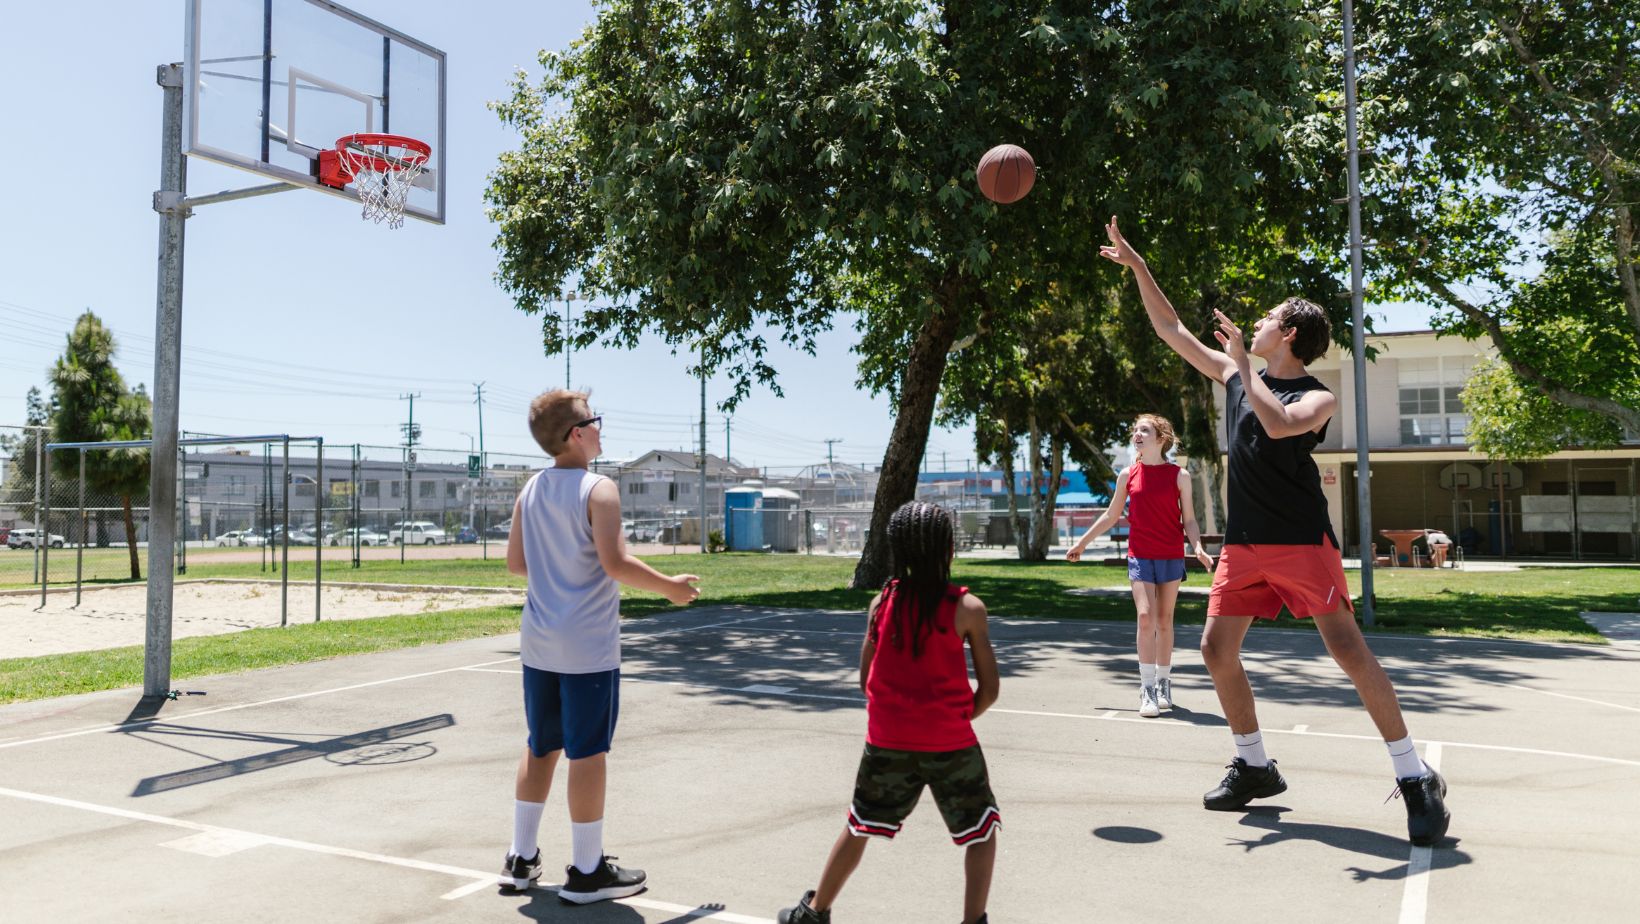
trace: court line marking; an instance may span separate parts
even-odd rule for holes
[[[1601,700],[1532,687],[1527,685],[1474,677],[1464,673],[1465,679],[1479,683],[1606,707],[1640,714],[1640,708]],[[751,634],[765,635],[788,634],[813,634],[857,636],[861,634],[845,630],[835,630],[771,627],[739,630]],[[1336,663],[1317,655],[1286,655],[1244,650],[1241,654],[1243,661],[1280,662],[1296,657],[1312,660],[1319,664]],[[1462,664],[1443,670],[1399,666],[1379,660],[1386,672],[1403,672],[1450,676],[1463,673]],[[1055,640],[1025,641],[993,637],[993,646],[1000,651],[1027,644],[1053,644]],[[1096,643],[1108,647],[1131,647],[1121,642],[1101,642]]]
[[[1427,914],[1428,892],[1433,860],[1433,847],[1411,846],[1398,924],[1423,924]],[[1426,744],[1423,761],[1432,770],[1438,770],[1442,754],[1442,745],[1439,741]]]
[[[1168,722],[1125,715],[1113,710],[1098,714],[1085,714],[1039,710],[1027,710],[992,707],[987,712],[1023,716],[1131,723],[1154,728],[1191,729],[1221,731],[1225,727],[1179,722]],[[1515,746],[1428,739],[1419,739],[1427,747],[1432,745],[1581,760],[1640,768],[1640,761],[1609,756]],[[1268,734],[1301,736],[1382,743],[1382,739],[1376,736],[1291,729],[1264,728],[1263,732]],[[746,690],[682,680],[663,680],[623,674],[622,680],[653,685],[686,686],[721,693],[744,694]],[[791,692],[756,694],[782,697],[849,702],[864,707],[864,697]]]
[[[162,718],[149,719],[136,722],[103,724],[30,738],[0,742],[0,750],[26,745],[47,742],[91,734],[137,729],[150,725],[171,722],[184,717],[189,719],[259,706],[291,701],[433,676],[519,660],[517,655],[508,658],[381,679],[315,691],[311,691],[263,700],[198,710]],[[768,614],[762,616],[719,623],[691,626],[654,633],[633,636],[634,639],[654,637],[699,629],[712,628],[771,618],[785,614]]]
[[[426,872],[434,872],[473,881],[454,892],[470,894],[488,885],[501,883],[499,875],[446,864],[424,861],[282,837],[76,800],[0,787],[0,796],[214,835],[225,839],[254,840],[266,845],[283,847],[323,855],[353,859]],[[704,908],[684,906],[635,897],[617,900],[619,904],[676,914],[684,914],[736,924],[775,924],[770,920]],[[453,892],[442,897],[452,898]]]

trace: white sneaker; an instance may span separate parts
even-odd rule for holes
[[[1173,707],[1169,678],[1158,678],[1155,686],[1157,703],[1161,711],[1170,711]]]
[[[1157,717],[1160,712],[1157,699],[1156,688],[1152,685],[1144,685],[1141,689],[1141,698],[1139,712],[1140,717]]]

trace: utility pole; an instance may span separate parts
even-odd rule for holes
[[[706,491],[707,487],[707,453],[706,390],[705,344],[703,338],[700,350],[700,374],[701,378],[699,448],[701,522],[700,535],[701,552],[705,554],[708,550],[707,534],[709,523]]]
[[[483,560],[487,560],[487,498],[483,498],[487,477],[487,459],[484,447],[483,414],[483,393],[484,382],[474,384],[476,396],[475,401],[478,408],[480,472],[478,491],[482,499],[478,509],[481,522],[479,528]]]
[[[725,458],[726,462],[732,463],[732,415],[726,417],[725,422],[725,448],[726,446]]]
[[[579,299],[579,293],[573,291],[566,294],[565,301],[564,336],[564,348],[566,369],[565,390],[571,389],[571,350],[570,337],[572,330],[571,303]]]
[[[828,474],[833,490],[833,501],[832,506],[834,510],[838,507],[837,495],[837,486],[833,456],[833,448],[834,444],[843,442],[842,438],[828,438],[823,441],[827,444],[828,462]]]
[[[409,409],[407,423],[403,425],[405,453],[404,459],[405,491],[399,541],[401,556],[401,565],[405,560],[405,550],[408,543],[408,533],[413,511],[413,478],[415,463],[414,448],[418,441],[419,432],[415,426],[413,413],[414,401],[420,393],[412,393],[399,396],[401,400],[407,400]]]

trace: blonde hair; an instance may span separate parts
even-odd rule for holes
[[[1149,423],[1153,428],[1161,445],[1160,451],[1164,456],[1172,449],[1176,442],[1176,437],[1171,423],[1165,418],[1155,414],[1146,413],[1138,416],[1130,429],[1130,435],[1142,423]]]
[[[549,455],[557,456],[567,448],[566,432],[578,422],[588,416],[588,392],[555,389],[538,395],[530,404],[528,418],[529,428],[534,439]]]

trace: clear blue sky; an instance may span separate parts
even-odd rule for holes
[[[536,454],[522,416],[530,395],[563,384],[564,358],[543,356],[538,321],[518,311],[494,282],[493,228],[484,215],[482,188],[497,155],[515,142],[484,105],[503,96],[515,68],[534,69],[538,49],[565,47],[594,15],[586,0],[385,3],[353,0],[349,6],[448,53],[449,223],[441,227],[411,220],[397,232],[360,221],[352,203],[304,190],[203,207],[188,221],[181,421],[185,429],[220,433],[315,432],[333,442],[396,443],[407,406],[398,396],[413,391],[426,446],[465,449],[478,424],[470,383],[486,380],[485,435],[489,450]],[[55,4],[11,3],[0,31],[0,55],[12,76],[0,90],[0,118],[9,130],[0,154],[7,189],[7,220],[0,224],[0,423],[22,423],[26,388],[41,385],[75,315],[89,306],[115,330],[127,381],[151,383],[158,220],[149,200],[158,183],[161,92],[154,82],[155,65],[182,59],[184,0],[66,0]],[[879,464],[893,421],[889,402],[854,389],[853,331],[846,327],[821,339],[818,355],[776,354],[786,398],[759,391],[734,416],[733,455],[748,464],[791,468],[825,459],[825,437],[841,438],[839,460]],[[700,395],[683,358],[652,341],[633,351],[594,350],[573,356],[574,385],[594,389],[594,407],[607,415],[605,448],[612,458],[693,445]],[[260,184],[258,177],[196,160],[189,169],[191,195]],[[973,453],[969,432],[935,431],[928,447],[936,467],[944,456],[953,468]],[[1383,330],[1426,327],[1427,321],[1411,306],[1391,311]],[[709,410],[710,449],[724,451],[722,414]],[[725,388],[709,382],[708,399],[715,403]]]

